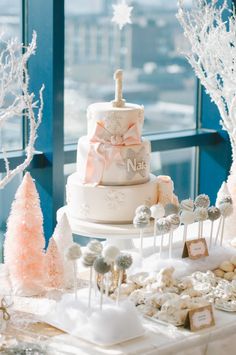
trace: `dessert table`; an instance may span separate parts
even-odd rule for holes
[[[223,312],[224,311],[214,310],[215,321],[216,325],[210,328],[200,331],[194,333],[182,328],[178,328],[171,325],[164,325],[158,324],[151,320],[144,318],[142,320],[145,330],[145,334],[138,338],[108,347],[101,347],[65,333],[42,322],[39,316],[44,308],[60,298],[60,292],[55,291],[48,294],[42,298],[36,297],[14,297],[14,303],[11,309],[11,319],[5,331],[0,337],[0,352],[6,344],[14,344],[17,339],[18,344],[24,342],[39,344],[42,348],[42,354],[74,354],[103,355],[153,354],[161,354],[194,355],[207,354],[215,355],[235,353],[236,341],[235,335],[236,329],[236,314]],[[227,246],[220,252],[216,249],[209,258],[209,264],[219,263],[220,259],[220,253],[222,261],[226,255],[234,254],[234,249]],[[0,295],[9,294],[9,285],[6,276],[7,272],[5,267],[2,263],[0,266]],[[144,262],[148,257],[152,243],[152,237],[146,237],[144,241]],[[178,243],[182,236],[181,227],[175,238],[177,247],[175,248],[178,252]],[[86,275],[84,275],[80,281],[82,287],[86,287]],[[194,236],[197,226],[193,226],[190,230],[190,235]],[[209,231],[209,223],[204,228],[206,235]],[[138,240],[134,240],[135,243],[138,247]]]

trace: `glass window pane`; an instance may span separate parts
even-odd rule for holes
[[[113,71],[120,67],[125,70],[124,95],[127,101],[145,105],[145,121],[144,132],[176,131],[181,129],[195,128],[194,109],[194,74],[187,62],[180,53],[185,49],[185,43],[182,31],[175,16],[176,12],[176,1],[167,2],[151,0],[139,0],[131,4],[134,6],[132,20],[134,24],[125,26],[121,32],[116,25],[111,22],[112,14],[112,4],[117,1],[99,0],[91,0],[87,2],[80,0],[65,0],[65,7],[66,14],[65,41],[65,143],[76,141],[81,135],[86,133],[86,109],[89,104],[98,101],[109,101],[113,99],[114,92]]]
[[[19,42],[22,42],[21,37],[21,0],[0,0],[0,34],[3,34],[4,39],[14,38],[18,38]],[[22,148],[22,118],[16,117],[17,118],[12,117],[3,127],[0,127],[0,153],[3,147],[6,151],[20,149]],[[11,102],[10,94],[3,107],[0,107],[1,110],[8,106]],[[4,47],[4,45],[0,45],[0,52]]]

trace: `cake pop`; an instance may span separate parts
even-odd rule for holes
[[[91,308],[91,301],[92,285],[93,269],[93,265],[95,260],[97,256],[96,254],[92,252],[87,249],[83,255],[82,256],[82,263],[87,269],[87,266],[90,270],[89,275],[89,288],[88,305],[88,311],[90,314]]]
[[[137,207],[135,213],[135,215],[140,214],[140,213],[146,215],[149,219],[151,216],[151,209],[146,205],[141,205]]]
[[[210,205],[210,200],[208,195],[204,194],[201,194],[197,196],[194,202],[194,203],[197,209],[198,208],[208,208]]]
[[[172,254],[173,238],[173,234],[174,230],[178,228],[180,224],[180,217],[176,214],[170,214],[166,219],[170,222],[171,226],[171,229],[169,235],[169,258],[172,258]]]
[[[75,298],[77,301],[77,258],[78,260],[81,256],[82,255],[80,245],[76,243],[72,243],[71,246],[68,247],[65,252],[65,256],[67,260],[73,262],[74,276],[74,292]]]
[[[133,220],[133,223],[134,227],[139,229],[140,233],[140,254],[142,257],[143,251],[143,229],[149,224],[150,220],[147,214],[143,213],[138,213],[140,214],[136,214]]]
[[[182,200],[180,204],[180,208],[185,211],[193,211],[194,209],[194,201],[191,199],[184,199],[186,200]]]
[[[133,260],[131,255],[129,254],[119,254],[115,260],[115,263],[119,272],[118,285],[118,289],[116,303],[119,304],[120,294],[120,290],[123,277],[123,272],[129,268],[132,264]]]
[[[159,253],[161,258],[161,256],[163,247],[164,235],[170,232],[171,228],[171,223],[166,219],[168,218],[160,218],[159,220],[158,218],[156,225],[157,223],[156,229],[157,227],[157,233],[161,235],[161,242],[160,247],[160,251]]]
[[[172,203],[167,203],[169,204],[166,204],[164,208],[165,208],[165,216],[167,216],[171,214],[178,214],[179,212],[179,207],[176,205]]]
[[[104,275],[105,274],[109,272],[111,268],[105,261],[104,257],[100,256],[99,257],[98,256],[94,262],[93,266],[96,272],[102,276],[101,279],[100,296],[100,310],[102,310],[103,302],[104,285],[103,281]]]
[[[209,248],[211,248],[212,243],[213,231],[214,221],[220,218],[221,214],[220,209],[214,206],[212,206],[208,208],[208,217],[211,222],[211,228],[210,235]]]
[[[228,203],[233,204],[232,197],[229,195],[225,195],[227,196],[223,196],[219,201],[219,206],[221,204]]]
[[[103,248],[103,246],[100,241],[96,240],[91,240],[87,245],[87,249],[96,254],[97,255],[101,255]]]
[[[193,210],[182,210],[180,217],[180,221],[183,225],[184,223],[183,238],[183,243],[185,243],[187,239],[187,237],[188,225],[194,223],[195,219],[194,213]]]
[[[199,223],[198,226],[198,238],[203,235],[203,222],[208,219],[208,212],[206,207],[197,207],[194,212],[195,221]],[[202,195],[205,196],[207,195]],[[200,194],[199,196],[201,196]]]
[[[159,203],[154,205],[150,207],[151,211],[151,217],[154,218],[154,242],[153,247],[155,252],[156,244],[156,236],[157,232],[156,227],[156,223],[158,219],[164,217],[165,214],[165,210],[163,205]]]

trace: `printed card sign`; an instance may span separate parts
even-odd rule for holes
[[[214,317],[212,307],[212,305],[197,308],[189,311],[185,321],[184,327],[191,330],[192,331],[196,331],[216,325],[215,324]]]
[[[182,256],[182,258],[188,257],[193,260],[201,258],[209,255],[207,245],[205,238],[201,238],[197,239],[191,240],[185,242],[183,251]]]

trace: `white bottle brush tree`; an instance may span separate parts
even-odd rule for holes
[[[34,154],[34,147],[37,136],[37,130],[42,118],[43,102],[43,98],[42,93],[44,89],[44,84],[39,91],[39,100],[36,100],[34,93],[29,93],[29,83],[30,79],[27,66],[30,58],[35,53],[36,47],[36,32],[33,32],[32,41],[28,46],[24,46],[15,39],[4,40],[0,34],[0,129],[3,129],[12,118],[22,119],[23,116],[27,121],[29,129],[29,136],[26,149],[26,157],[24,161],[13,169],[11,169],[7,153],[2,144],[1,145],[2,147],[0,153],[3,157],[5,162],[5,173],[0,180],[0,189],[4,188],[11,179],[26,168],[30,163]]]
[[[228,5],[226,1],[213,0],[209,1],[205,0],[194,0],[192,6],[187,8],[184,5],[185,0],[179,0],[177,17],[184,30],[184,34],[190,45],[190,52],[185,54],[196,75],[210,96],[212,101],[217,105],[221,116],[221,123],[223,128],[228,132],[231,143],[233,162],[228,180],[228,187],[233,199],[234,209],[234,214],[227,220],[228,236],[236,236],[236,224],[231,222],[236,219],[236,24],[235,9],[231,9]]]

